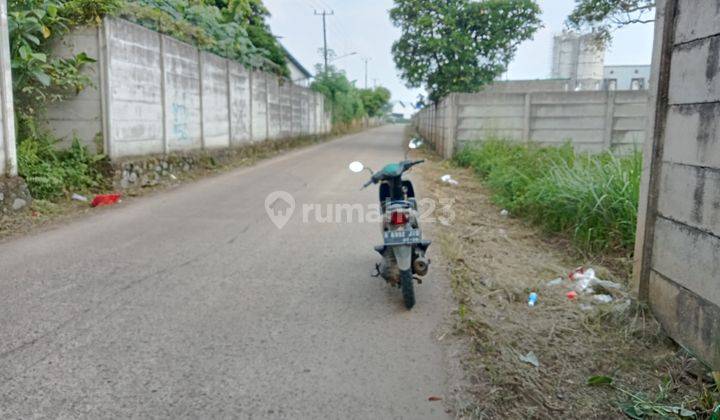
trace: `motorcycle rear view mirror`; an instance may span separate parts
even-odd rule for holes
[[[423,145],[423,140],[419,138],[413,138],[410,142],[408,146],[411,149],[416,149]]]
[[[363,163],[359,161],[354,161],[349,164],[349,168],[352,172],[356,173],[360,173],[364,170],[368,170],[372,175],[373,171],[369,167],[365,167]]]

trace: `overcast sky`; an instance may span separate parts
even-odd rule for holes
[[[337,60],[334,64],[346,71],[349,80],[356,80],[359,87],[364,87],[364,63],[362,58],[369,57],[368,83],[371,87],[375,78],[377,83],[390,89],[395,100],[414,101],[421,90],[407,88],[399,77],[391,55],[391,45],[399,36],[399,30],[392,26],[387,12],[392,6],[393,0],[263,0],[272,15],[269,22],[274,33],[294,56],[309,70],[314,71],[314,65],[323,61],[319,50],[322,46],[322,18],[314,15],[314,11],[333,10],[335,15],[327,17],[328,31],[328,46],[340,56],[354,52],[358,54]],[[538,0],[542,10],[544,27],[537,32],[533,40],[527,41],[520,46],[515,59],[510,65],[507,77],[511,79],[531,79],[549,77],[551,63],[552,35],[562,31],[564,19],[572,9],[574,0]],[[606,53],[606,64],[649,64],[653,39],[653,25],[635,25],[616,32],[612,48]]]

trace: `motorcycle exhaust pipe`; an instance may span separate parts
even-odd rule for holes
[[[429,264],[429,260],[423,257],[419,257],[421,258],[416,258],[413,264],[413,269],[414,273],[420,276],[422,276],[426,275],[428,270]]]

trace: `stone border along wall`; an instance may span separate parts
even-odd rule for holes
[[[22,179],[17,176],[17,167],[15,141],[15,131],[9,44],[7,12],[7,5],[6,0],[0,0],[0,216],[9,212],[21,210],[29,204],[31,199],[26,185]]]
[[[546,145],[558,145],[570,140],[577,150],[595,152],[611,149],[623,152],[641,148],[646,136],[648,108],[648,95],[646,91],[572,91],[568,92],[541,92],[507,93],[502,92],[454,93],[444,98],[436,105],[430,105],[413,116],[413,123],[421,135],[435,145],[438,152],[447,159],[467,143],[492,138],[502,138],[523,141],[531,141]]]
[[[653,311],[664,327],[674,339],[703,359],[716,370],[720,370],[720,3],[694,0],[659,0],[657,6],[657,16],[652,69],[658,69],[651,80],[651,141],[646,143],[641,187],[635,260],[634,286],[641,298],[648,301]]]
[[[83,28],[66,36],[55,45],[56,53],[66,56],[84,51],[98,60],[84,69],[95,85],[86,89],[76,97],[49,107],[47,125],[55,135],[68,142],[76,136],[89,146],[98,142],[113,161],[130,156],[164,155],[191,151],[226,149],[264,141],[325,134],[331,131],[330,117],[324,108],[324,96],[264,72],[248,70],[235,61],[225,59],[141,26],[120,19],[105,19],[100,27]]]

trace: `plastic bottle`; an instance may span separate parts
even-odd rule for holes
[[[528,305],[532,307],[533,306],[535,306],[538,297],[536,292],[531,292],[528,298]]]

